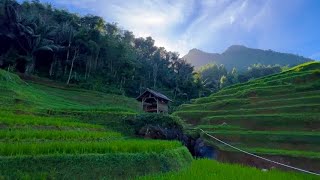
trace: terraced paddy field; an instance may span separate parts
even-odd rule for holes
[[[133,128],[123,120],[141,112],[138,103],[133,99],[117,95],[113,95],[67,87],[53,82],[41,83],[34,81],[23,81],[17,75],[0,70],[0,179],[125,179],[152,173],[166,172],[172,170],[178,170],[189,165],[192,161],[192,157],[188,150],[179,142],[175,141],[148,140],[138,139],[133,136]]]
[[[201,128],[210,134],[220,139],[250,152],[266,156],[274,156],[276,160],[302,167],[307,167],[316,172],[320,173],[320,136],[319,132],[320,128],[320,62],[312,62],[297,66],[284,72],[228,87],[208,97],[196,99],[190,104],[183,105],[174,114],[182,118],[191,127],[190,133],[199,132],[197,129]],[[222,154],[235,151],[211,139],[207,136],[202,134],[207,143],[219,149]],[[304,159],[298,164],[293,164],[298,157]],[[220,158],[226,161],[233,162],[229,153],[230,158],[224,157]],[[309,165],[305,164],[308,160]]]
[[[180,142],[174,141],[152,140],[140,139],[134,136],[134,127],[126,120],[142,113],[137,102],[132,98],[69,87],[46,80],[32,78],[25,81],[20,79],[17,75],[0,70],[0,179],[132,179],[136,178],[149,179],[210,179],[214,178],[227,179],[251,179],[303,179],[316,179],[317,177],[299,173],[282,172],[274,170],[267,172],[237,165],[222,164],[211,160],[194,160],[188,150]],[[313,110],[313,112],[272,114],[261,113],[241,117],[238,113],[242,111],[231,103],[220,101],[224,104],[216,104],[209,102],[214,108],[201,108],[193,110],[193,105],[185,105],[181,108],[190,108],[176,113],[176,114],[184,118],[190,125],[204,129],[212,134],[233,140],[240,140],[233,134],[240,134],[244,143],[249,142],[253,144],[249,150],[270,154],[283,154],[293,147],[292,142],[296,141],[290,134],[293,128],[302,145],[297,149],[290,151],[290,156],[300,158],[302,153],[307,159],[317,159],[319,150],[317,136],[318,111]],[[297,91],[296,94],[304,94],[312,108],[318,108],[316,99],[317,95],[309,95],[307,91]],[[271,98],[268,105],[273,108],[273,103],[278,103],[281,111],[299,110],[299,108],[278,102],[273,102]],[[266,133],[272,142],[279,147],[271,152],[269,146],[259,141],[259,137],[265,139]],[[240,98],[249,101],[242,106],[251,106],[250,98],[257,98],[253,101],[262,106],[258,108],[266,108],[258,97]],[[297,97],[291,94],[280,94],[279,96],[287,96],[288,101],[297,102],[305,96]],[[234,113],[224,117],[225,110],[219,107],[227,105]],[[235,152],[226,150],[223,157],[231,157]],[[278,125],[274,126],[269,120],[278,118]],[[197,112],[205,110],[208,116],[203,116]],[[190,112],[190,116],[183,117],[184,112]],[[213,111],[220,111],[220,115],[214,115]],[[291,127],[286,126],[288,121],[292,123]],[[259,123],[254,118],[261,117]],[[316,150],[307,152],[307,148]],[[208,139],[206,139],[208,143],[214,143]],[[228,149],[226,147],[218,146],[222,149]],[[253,113],[261,110],[249,111]],[[304,113],[308,115],[306,120]],[[229,124],[220,125],[225,122]]]

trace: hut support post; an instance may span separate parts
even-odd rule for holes
[[[143,111],[144,109],[144,104],[145,98],[142,99],[142,105],[141,103],[142,109]]]
[[[159,106],[158,99],[156,99],[157,101],[157,113],[159,113]]]

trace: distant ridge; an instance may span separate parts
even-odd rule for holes
[[[313,61],[312,59],[292,54],[276,52],[271,50],[265,50],[249,48],[242,45],[231,45],[227,50],[220,54],[218,53],[211,53],[205,52],[195,48],[190,50],[183,58],[187,60],[187,62],[191,63],[196,69],[207,64],[211,63],[224,64],[227,69],[231,69],[235,67],[239,70],[245,70],[249,65],[260,63],[260,64],[271,65],[277,64],[282,65],[287,65],[292,66],[311,61]]]

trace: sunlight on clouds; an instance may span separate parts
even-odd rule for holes
[[[71,4],[80,8],[94,9],[98,15],[103,16],[108,22],[116,22],[123,28],[134,32],[135,35],[144,37],[151,36],[156,40],[156,46],[162,46],[169,50],[177,50],[183,55],[187,53],[189,49],[200,46],[208,42],[217,43],[217,35],[229,28],[234,26],[248,30],[255,25],[255,21],[259,21],[263,15],[260,11],[264,4],[262,3],[258,4],[254,1],[242,0],[204,0],[200,1],[194,0],[178,0],[174,1],[156,0],[143,1],[137,0],[125,1],[110,0],[106,1],[100,0],[58,0],[57,2],[64,5]],[[193,8],[197,5],[201,8],[197,9]],[[249,6],[253,4],[256,6]],[[181,26],[183,24],[186,26]]]

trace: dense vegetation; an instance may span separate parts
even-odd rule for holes
[[[65,178],[97,179],[102,178],[127,178],[151,173],[166,172],[172,170],[177,170],[188,165],[192,159],[191,155],[188,151],[180,142],[174,141],[146,140],[135,138],[136,123],[132,123],[137,115],[141,112],[137,101],[128,97],[80,89],[72,87],[68,88],[57,82],[37,78],[27,81],[22,80],[16,75],[0,69],[0,179],[17,179],[40,178],[58,179]],[[142,166],[147,163],[148,167]]]
[[[250,65],[246,71],[242,71],[238,72],[236,68],[234,68],[230,71],[227,70],[223,64],[219,65],[215,64],[209,64],[199,68],[196,72],[195,75],[196,82],[198,83],[200,88],[199,91],[199,97],[207,96],[213,93],[218,91],[223,88],[234,84],[246,82],[250,80],[269,75],[279,73],[283,70],[287,69],[287,66],[282,67],[278,65],[268,65],[256,64]]]
[[[137,96],[146,88],[162,89],[173,99],[179,99],[184,101],[188,98],[197,97],[197,86],[194,82],[193,77],[193,67],[180,58],[178,54],[174,52],[168,52],[162,47],[155,47],[154,41],[151,37],[143,38],[135,38],[132,32],[120,29],[116,24],[111,24],[106,22],[100,17],[91,15],[81,16],[57,9],[48,4],[43,4],[38,1],[24,1],[21,5],[13,0],[4,0],[0,2],[0,38],[1,42],[0,53],[0,68],[27,74],[32,74],[67,83],[79,84],[83,88],[133,96]]]
[[[183,57],[185,59],[190,63],[197,68],[211,63],[222,64],[229,70],[235,68],[239,71],[243,71],[247,69],[250,65],[255,64],[274,65],[278,64],[282,66],[286,66],[287,65],[292,66],[300,64],[305,62],[312,61],[312,59],[307,58],[300,56],[292,54],[285,53],[281,53],[270,50],[265,50],[249,48],[239,45],[234,45],[229,47],[226,51],[220,54],[216,53],[209,53],[201,51],[202,50],[194,49],[190,50],[188,54]]]
[[[215,136],[249,151],[266,155],[271,154],[283,155],[316,159],[320,158],[319,140],[320,136],[319,132],[320,124],[319,118],[320,106],[320,62],[312,62],[300,65],[278,74],[268,76],[240,84],[235,85],[225,88],[218,92],[206,97],[193,100],[193,104],[186,104],[181,106],[179,111],[174,113],[179,116],[194,127],[200,128]],[[208,143],[229,151],[233,150],[208,139]]]

